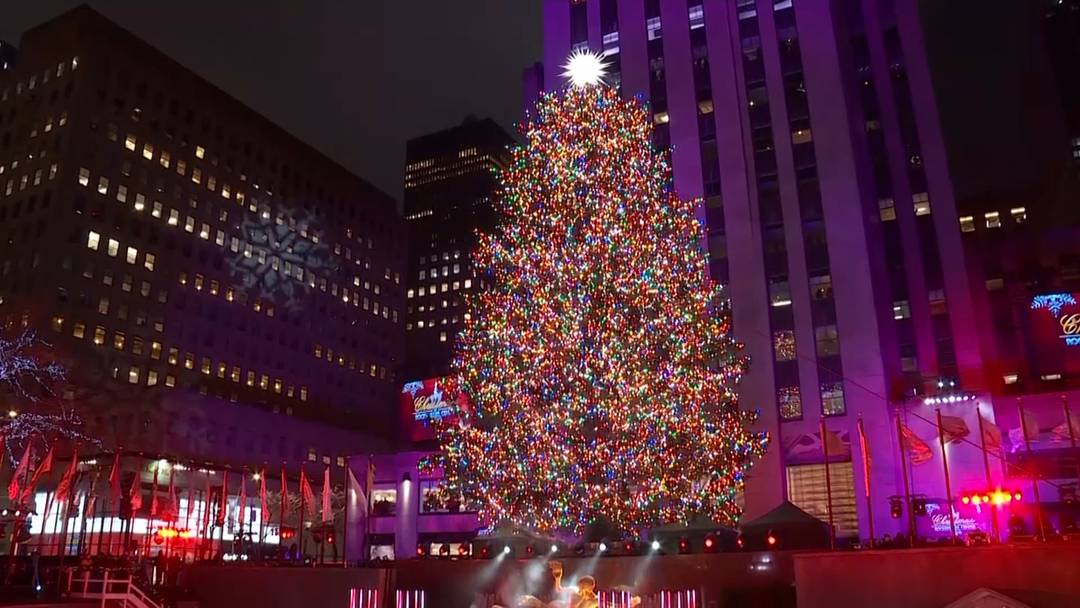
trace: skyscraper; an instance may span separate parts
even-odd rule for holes
[[[317,462],[344,466],[344,455],[380,445],[395,427],[399,366],[402,358],[404,229],[392,199],[231,97],[87,7],[80,7],[24,33],[18,67],[0,74],[0,315],[6,331],[37,330],[72,369],[71,389],[62,396],[86,418],[89,432],[111,447],[243,464],[271,461]]]
[[[742,404],[762,411],[760,423],[773,437],[768,456],[751,470],[746,493],[747,517],[753,517],[788,499],[824,519],[827,513],[822,445],[831,445],[833,514],[840,535],[867,535],[871,510],[876,515],[877,535],[904,530],[903,522],[889,518],[889,495],[903,494],[895,437],[897,411],[913,432],[928,439],[935,437],[934,408],[912,399],[948,390],[981,391],[985,386],[953,195],[915,0],[545,0],[545,86],[562,86],[562,65],[570,51],[584,47],[608,56],[610,86],[649,102],[657,147],[671,147],[675,187],[682,197],[702,197],[700,216],[707,226],[711,276],[728,287],[733,305],[734,331],[753,361],[741,391]],[[944,501],[940,467],[923,467],[912,489]],[[856,429],[859,418],[866,427],[872,466],[865,470]],[[952,450],[953,465],[978,458],[976,451]],[[958,466],[953,483],[965,483],[963,467]]]
[[[495,221],[493,201],[498,183],[496,171],[506,165],[513,140],[494,120],[469,118],[458,126],[409,140],[407,144],[404,205],[409,237],[409,257],[407,279],[406,357],[408,381],[443,376],[449,372],[454,339],[465,318],[464,295],[479,288],[481,279],[474,275],[470,260],[478,231],[491,231]]]

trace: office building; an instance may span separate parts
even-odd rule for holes
[[[515,141],[493,120],[468,118],[461,125],[409,140],[406,155],[404,206],[409,238],[409,256],[407,276],[406,371],[408,381],[440,377],[449,374],[454,340],[466,317],[464,297],[480,288],[481,282],[471,265],[471,255],[478,231],[491,231],[497,221],[493,203],[498,184],[496,171],[509,162],[509,147]]]
[[[818,2],[799,0],[545,0],[545,86],[562,86],[561,67],[572,50],[582,48],[605,54],[611,66],[608,81],[627,97],[639,96],[650,104],[657,148],[671,149],[675,187],[681,196],[703,198],[700,215],[707,226],[711,276],[728,288],[733,305],[734,331],[753,361],[740,393],[743,405],[761,410],[760,425],[773,437],[768,455],[750,471],[745,497],[747,517],[754,518],[787,498],[820,517],[826,517],[821,421],[843,446],[832,455],[833,513],[840,536],[867,535],[872,510],[879,535],[904,530],[904,521],[891,519],[889,495],[904,494],[895,442],[895,413],[930,444],[935,436],[934,407],[922,401],[946,390],[982,394],[986,387],[953,196],[917,3],[911,0]],[[969,446],[949,451],[957,488],[974,483],[979,452]],[[944,503],[941,468],[922,465],[913,476],[913,490]],[[865,476],[856,425],[863,420],[873,467]],[[975,409],[969,403],[946,412],[974,424]]]
[[[70,387],[61,396],[86,419],[88,433],[103,439],[103,447],[257,467],[261,462],[328,465],[340,472],[347,454],[379,448],[395,429],[404,322],[404,227],[390,198],[235,99],[84,5],[24,33],[16,68],[0,73],[0,318],[6,331],[35,330],[71,369]]]

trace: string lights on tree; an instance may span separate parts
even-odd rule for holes
[[[748,430],[757,415],[739,408],[735,388],[749,363],[731,333],[729,305],[719,286],[711,282],[701,244],[705,235],[694,214],[699,202],[680,200],[672,190],[670,161],[651,147],[652,125],[646,108],[603,85],[603,59],[575,55],[566,69],[573,87],[543,96],[525,132],[527,143],[514,151],[512,161],[502,174],[501,225],[492,234],[482,235],[474,259],[488,288],[468,298],[470,312],[456,348],[454,388],[465,392],[473,406],[454,422],[440,425],[441,451],[437,458],[451,492],[479,505],[481,517],[490,527],[507,520],[543,533],[581,535],[590,524],[601,521],[634,536],[651,527],[701,516],[732,525],[740,514],[735,499],[748,467],[766,448],[768,435]]]

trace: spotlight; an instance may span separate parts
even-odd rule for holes
[[[714,552],[716,547],[716,539],[714,535],[710,534],[705,537],[704,542],[704,548],[705,552]]]
[[[966,495],[961,498],[963,504],[969,504],[971,501],[970,497]]]
[[[608,548],[607,544],[605,542],[601,542],[598,547],[599,551],[602,552],[606,552]]]
[[[1013,496],[1013,500],[1017,501],[1021,501],[1022,497],[1022,496],[1021,492],[1017,491],[1018,492],[1015,492]]]
[[[632,553],[634,549],[634,544],[630,541],[626,541],[623,546],[625,554],[626,553]]]
[[[550,552],[553,554],[558,552],[558,549],[559,551],[558,545],[553,543],[550,548]]]
[[[745,541],[742,535],[741,534],[737,536],[736,540],[736,544],[737,548],[741,550],[741,549],[745,548]]]
[[[458,554],[463,557],[468,556],[469,552],[469,545],[464,543],[463,543],[458,546]]]
[[[680,553],[689,553],[689,542],[687,538],[683,537],[679,539],[679,549]]]
[[[426,549],[423,544],[418,544],[416,548],[416,555],[419,557],[424,557],[426,554]]]
[[[511,549],[509,545],[504,545],[502,553],[505,554],[503,555],[510,554],[512,550]]]
[[[778,539],[774,532],[770,530],[767,535],[766,540],[769,547],[775,547],[778,543]]]
[[[656,540],[652,540],[650,546],[653,551],[659,551],[661,547],[661,545],[660,541]]]

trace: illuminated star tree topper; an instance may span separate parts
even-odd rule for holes
[[[596,54],[588,50],[578,50],[571,54],[564,66],[563,76],[567,78],[572,85],[579,88],[589,86],[603,84],[607,69],[609,65],[605,60],[604,56]]]
[[[481,236],[474,260],[488,289],[468,298],[469,312],[455,352],[455,389],[464,391],[473,407],[439,429],[442,448],[435,464],[442,466],[449,493],[479,505],[482,520],[491,527],[507,520],[543,533],[579,536],[595,521],[636,536],[648,528],[702,516],[724,524],[734,524],[740,512],[735,502],[749,465],[764,452],[768,437],[748,430],[756,415],[739,408],[735,388],[748,363],[730,332],[729,306],[721,287],[711,282],[701,244],[705,234],[694,213],[700,201],[680,200],[671,189],[671,170],[666,155],[653,150],[651,123],[646,107],[620,98],[612,87],[586,86],[600,79],[592,59],[571,59],[574,86],[543,96],[525,133],[527,143],[514,151],[512,161],[502,174],[501,223],[495,232]]]

